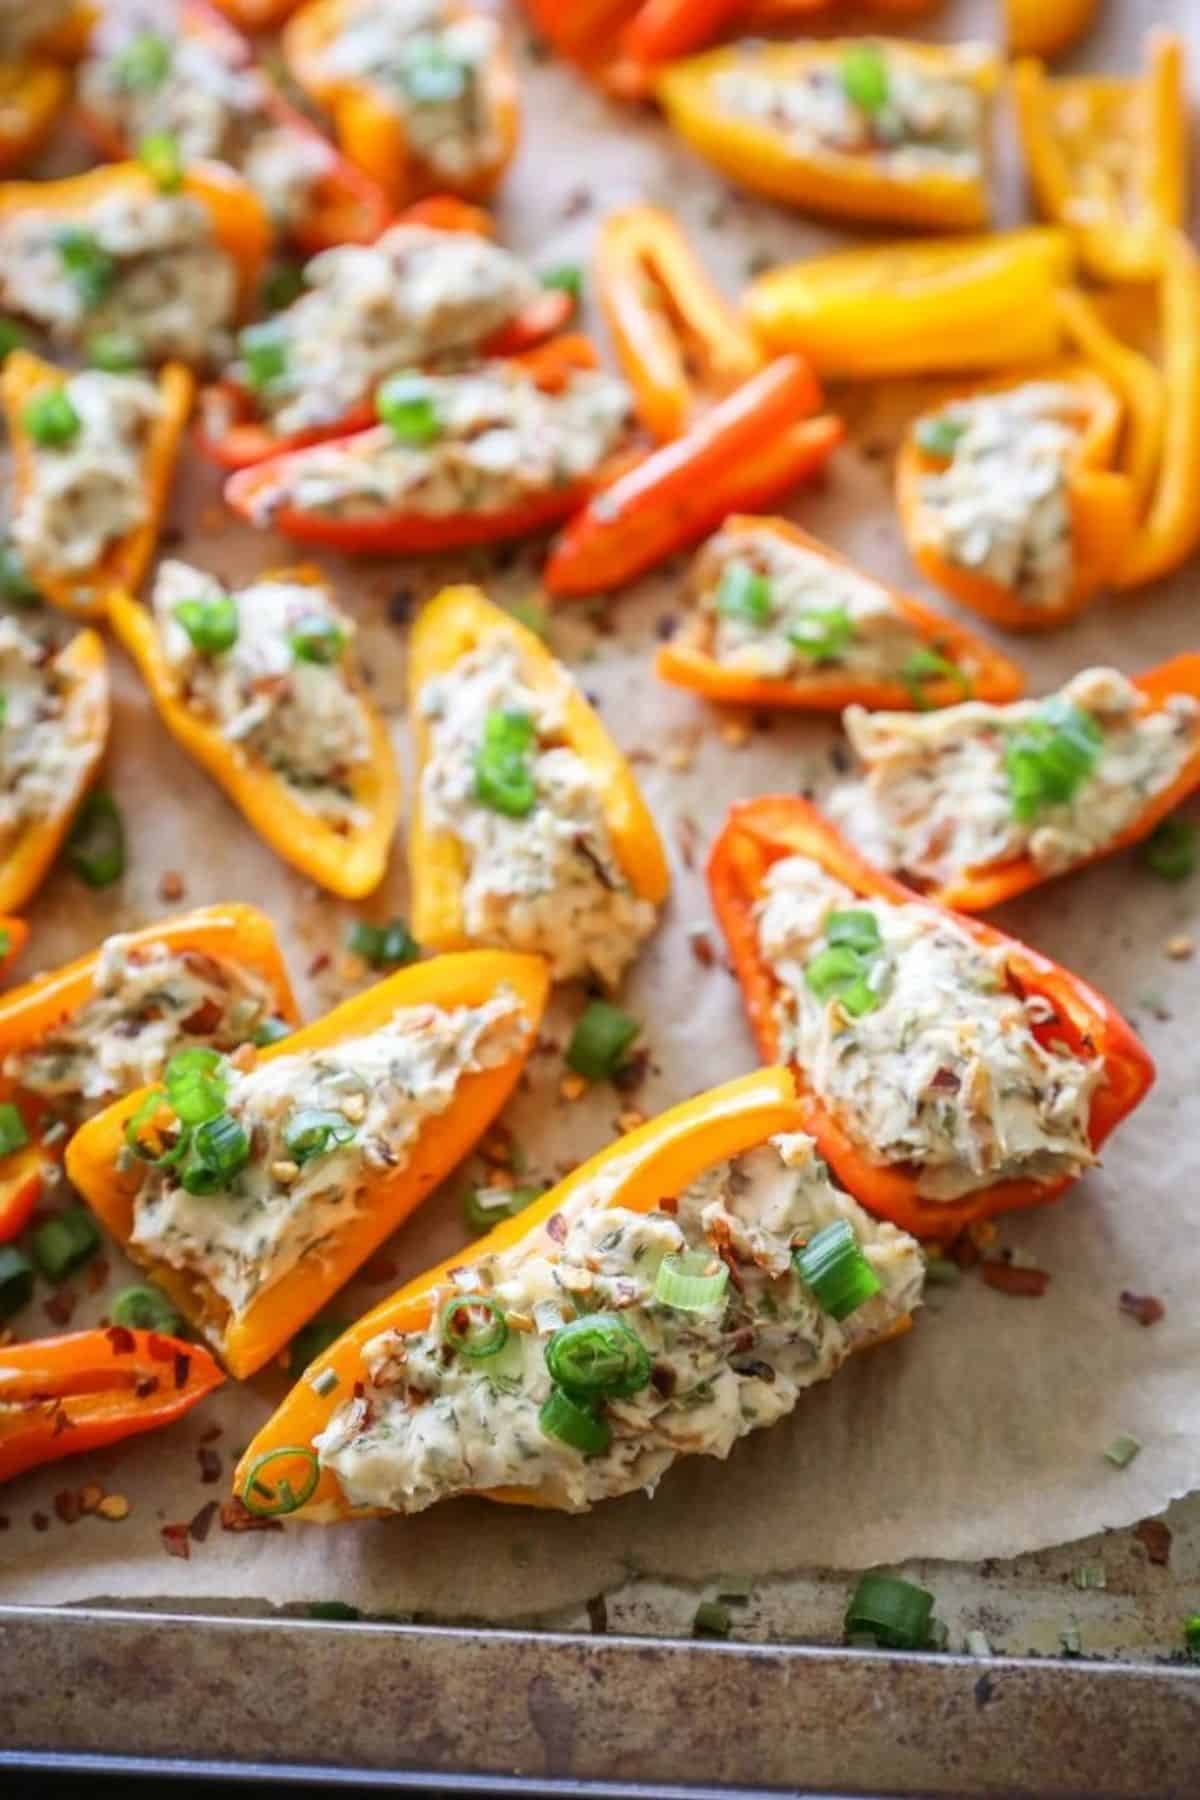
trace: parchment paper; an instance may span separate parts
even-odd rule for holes
[[[857,1361],[805,1399],[793,1419],[743,1442],[727,1464],[691,1458],[667,1476],[656,1499],[622,1499],[580,1519],[460,1502],[407,1521],[233,1535],[215,1525],[186,1561],[166,1558],[159,1529],[227,1496],[231,1460],[287,1388],[280,1369],[223,1391],[171,1431],[25,1478],[0,1494],[0,1595],[9,1600],[69,1601],[97,1597],[288,1601],[336,1598],[376,1611],[501,1618],[551,1610],[641,1570],[665,1577],[863,1565],[921,1555],[966,1559],[1013,1554],[1136,1520],[1200,1484],[1200,1239],[1196,1123],[1198,963],[1167,961],[1164,940],[1195,927],[1200,882],[1167,888],[1121,857],[1006,908],[999,921],[1094,981],[1134,1018],[1159,1062],[1159,1084],[1095,1170],[1058,1206],[1003,1224],[1000,1241],[1020,1248],[1053,1278],[1042,1300],[1011,1299],[968,1277],[957,1291],[937,1290],[909,1338]],[[732,977],[694,957],[688,929],[712,924],[701,873],[705,848],[733,797],[827,783],[836,729],[818,721],[726,718],[654,680],[655,637],[680,610],[680,564],[609,606],[560,608],[552,635],[638,768],[673,855],[675,889],[660,931],[628,982],[623,1001],[645,1024],[653,1067],[632,1100],[605,1089],[571,1106],[559,1099],[560,1057],[543,1053],[507,1118],[536,1178],[548,1179],[609,1139],[624,1105],[649,1113],[752,1066],[753,1052]],[[181,871],[188,904],[252,899],[276,919],[310,1015],[346,993],[339,950],[351,912],[288,871],[166,736],[124,658],[113,650],[117,710],[109,770],[132,836],[129,874],[117,890],[97,898],[58,874],[35,903],[25,973],[83,951],[107,932],[160,916],[159,878]],[[763,258],[808,254],[838,236],[728,191],[649,119],[611,108],[556,66],[526,63],[526,143],[504,195],[505,237],[544,263],[586,258],[599,211],[643,196],[674,205],[731,291]],[[894,390],[882,402],[860,392],[839,396],[855,430],[825,489],[798,496],[794,514],[879,576],[917,587],[889,503],[889,458],[906,398]],[[1039,692],[1095,659],[1133,670],[1195,643],[1193,570],[1162,589],[1098,611],[1063,633],[1019,647]],[[480,562],[327,566],[361,624],[363,655],[403,752],[404,611],[449,579],[488,571]],[[212,474],[189,457],[167,546],[231,579],[294,557],[223,519]],[[461,1240],[462,1170],[336,1303],[347,1319]],[[131,1502],[127,1520],[60,1522],[53,1496],[95,1477]],[[1131,67],[1143,9],[1117,7],[1084,59]],[[522,551],[488,582],[501,599],[535,596],[537,552]],[[949,0],[939,35],[991,35],[990,9]],[[1167,1317],[1148,1331],[1118,1311],[1122,1288],[1159,1296]],[[406,910],[401,844],[385,889],[367,911],[375,918]],[[1122,1472],[1104,1461],[1103,1448],[1122,1431],[1141,1439],[1142,1454]],[[79,1279],[75,1325],[100,1317],[106,1298]],[[547,1035],[561,1044],[582,999],[570,993],[559,1001]],[[217,1422],[220,1473],[205,1483],[198,1448]],[[19,1332],[46,1331],[43,1288]],[[1018,187],[1011,167],[999,177],[1010,218]],[[1153,11],[1183,29],[1186,0]],[[113,1287],[131,1277],[114,1252]]]

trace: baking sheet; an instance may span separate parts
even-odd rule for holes
[[[50,1602],[101,1597],[349,1601],[367,1610],[498,1619],[550,1611],[642,1571],[668,1580],[937,1556],[964,1559],[1009,1555],[1142,1518],[1200,1483],[1199,1240],[1190,1228],[1200,1151],[1187,1137],[1200,1057],[1191,1020],[1198,964],[1166,959],[1167,938],[1197,929],[1195,893],[1159,885],[1124,857],[1007,907],[999,921],[1099,984],[1135,1020],[1160,1064],[1159,1084],[1092,1173],[1057,1207],[1002,1225],[1001,1237],[1052,1275],[1043,1300],[1013,1300],[968,1277],[957,1291],[935,1291],[916,1331],[808,1395],[792,1420],[744,1442],[726,1465],[692,1459],[668,1475],[654,1501],[631,1497],[577,1520],[462,1501],[408,1521],[232,1535],[215,1523],[187,1560],[167,1560],[160,1531],[224,1499],[233,1458],[287,1387],[280,1370],[223,1392],[170,1432],[12,1483],[0,1501],[0,1599]],[[675,888],[660,931],[629,980],[622,1001],[645,1022],[653,1063],[637,1095],[561,1100],[559,1056],[536,1057],[526,1090],[506,1116],[535,1179],[549,1179],[609,1139],[625,1106],[649,1113],[752,1066],[753,1053],[732,977],[695,959],[689,930],[712,925],[702,878],[703,851],[734,797],[827,784],[835,729],[818,721],[723,716],[655,681],[650,663],[660,630],[682,608],[679,567],[603,608],[577,603],[556,612],[551,634],[625,749],[632,752],[672,854]],[[61,874],[38,897],[24,973],[81,952],[106,932],[162,915],[161,876],[183,873],[186,905],[251,898],[275,918],[310,1014],[348,992],[340,946],[353,913],[283,867],[163,733],[123,656],[113,650],[117,706],[109,777],[131,829],[130,874],[113,894],[94,898]],[[642,197],[673,204],[730,290],[766,257],[807,255],[839,236],[728,191],[652,122],[617,113],[559,67],[526,63],[526,144],[505,193],[504,237],[545,264],[586,256],[600,211]],[[888,453],[911,395],[846,396],[855,436],[823,490],[798,496],[794,515],[880,576],[917,588],[891,512]],[[535,598],[537,553],[524,549],[494,572],[485,557],[433,563],[326,564],[360,623],[364,659],[403,753],[404,617],[445,580],[477,576],[502,600]],[[1195,643],[1188,575],[1018,650],[1040,692],[1096,659],[1133,670]],[[177,495],[170,548],[235,581],[292,553],[224,520],[211,472],[190,460]],[[347,1319],[461,1240],[463,1173],[429,1203],[337,1303]],[[60,1522],[53,1498],[94,1476],[131,1502],[126,1520]],[[1115,6],[1090,60],[1131,67],[1143,19]],[[949,0],[939,34],[990,36],[990,8]],[[1122,1288],[1159,1296],[1167,1317],[1148,1331],[1118,1311]],[[401,844],[370,916],[406,911]],[[1103,1460],[1103,1447],[1123,1431],[1143,1441],[1141,1456],[1120,1472]],[[79,1280],[74,1326],[101,1316],[106,1296]],[[561,1045],[582,997],[562,995],[546,1034]],[[41,1291],[19,1332],[48,1331]],[[1185,28],[1185,0],[1154,14]],[[999,179],[1010,207],[1017,189],[1010,168]],[[113,1286],[130,1271],[112,1254]]]

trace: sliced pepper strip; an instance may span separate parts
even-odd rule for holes
[[[863,859],[808,801],[792,796],[770,796],[734,805],[711,853],[708,874],[713,906],[726,937],[760,1053],[768,1062],[780,1058],[779,984],[759,945],[755,911],[770,864],[795,854],[809,858],[859,896],[906,904],[920,897]],[[1053,1009],[1051,1023],[1036,1028],[1037,1035],[1063,1042],[1074,1052],[1102,1057],[1105,1077],[1092,1099],[1088,1140],[1097,1151],[1116,1126],[1138,1105],[1154,1080],[1154,1064],[1140,1040],[1107,999],[1076,975],[975,917],[954,915],[960,926],[982,945],[1006,950],[1010,978],[1020,994],[1043,996]],[[795,1069],[806,1129],[812,1134],[841,1182],[867,1209],[922,1238],[949,1241],[971,1224],[999,1213],[1042,1205],[1057,1198],[1073,1182],[1070,1176],[1050,1181],[1008,1180],[948,1202],[931,1201],[918,1194],[918,1178],[903,1165],[873,1163],[806,1083],[803,1069]]]
[[[224,1376],[208,1351],[196,1344],[150,1332],[112,1326],[0,1347],[0,1482],[68,1456],[90,1452],[171,1423],[224,1382]]]
[[[730,113],[721,94],[730,76],[793,84],[815,74],[837,84],[844,61],[869,40],[841,39],[827,42],[743,44],[717,50],[670,65],[659,78],[656,93],[672,126],[697,153],[731,179],[756,192],[817,213],[947,230],[983,228],[988,222],[989,204],[985,175],[951,168],[911,167],[900,158],[889,161],[886,152],[845,152],[832,145],[801,145],[795,133],[766,118]],[[966,48],[890,40],[881,46],[884,57],[925,77],[970,84],[983,99],[994,93],[1000,75],[997,60]]]
[[[1008,53],[1015,56],[1054,57],[1067,49],[1087,32],[1094,20],[1099,0],[1003,0]]]
[[[124,1127],[155,1090],[148,1087],[120,1101],[84,1125],[67,1146],[66,1173],[110,1233],[148,1272],[184,1315],[206,1335],[231,1373],[243,1379],[268,1362],[470,1151],[510,1096],[535,1040],[548,989],[546,966],[540,958],[496,951],[471,951],[411,964],[259,1054],[261,1064],[282,1055],[303,1054],[384,1029],[399,1008],[433,1006],[448,1010],[485,1004],[502,986],[512,990],[530,1021],[523,1047],[498,1066],[462,1076],[448,1109],[424,1120],[403,1164],[371,1175],[370,1204],[322,1244],[319,1254],[304,1257],[236,1315],[203,1278],[148,1259],[129,1243],[142,1168],[126,1168]]]
[[[189,370],[180,363],[166,363],[157,374],[161,412],[146,439],[142,464],[146,503],[146,518],[123,538],[109,545],[99,563],[86,570],[66,573],[29,564],[29,575],[44,597],[74,617],[89,620],[104,618],[111,593],[119,589],[137,590],[153,556],[168,501],[183,432],[191,406],[195,383]],[[17,506],[32,487],[39,451],[26,426],[26,407],[34,394],[66,385],[69,373],[20,348],[9,354],[0,372],[0,397],[13,450]]]
[[[755,1072],[677,1105],[599,1152],[514,1218],[501,1222],[482,1240],[415,1278],[364,1316],[315,1361],[245,1452],[234,1476],[234,1492],[243,1493],[249,1471],[264,1453],[288,1446],[308,1446],[365,1375],[363,1348],[382,1331],[416,1332],[427,1328],[432,1315],[432,1295],[454,1268],[509,1249],[540,1228],[581,1189],[595,1184],[606,1205],[649,1213],[667,1196],[678,1194],[711,1166],[749,1151],[775,1135],[799,1129],[803,1112],[796,1100],[792,1075],[778,1067]],[[334,1473],[322,1470],[317,1488],[296,1516],[320,1523],[373,1515],[369,1510],[350,1506]],[[487,1498],[538,1506],[537,1491],[497,1490]]]
[[[1111,330],[1094,302],[1079,288],[1067,288],[1059,293],[1059,305],[1064,331],[1074,347],[1120,397],[1125,409],[1125,430],[1119,466],[1132,485],[1137,511],[1141,513],[1149,500],[1162,458],[1166,413],[1166,392],[1162,374],[1149,357],[1124,342]]]
[[[53,659],[53,667],[65,684],[62,726],[72,742],[86,748],[70,780],[58,792],[52,812],[22,828],[0,863],[0,912],[5,914],[26,906],[49,871],[69,831],[76,810],[97,775],[106,748],[109,728],[109,684],[104,642],[94,630],[82,630]]]
[[[663,443],[681,435],[704,397],[722,396],[756,373],[763,359],[752,334],[712,284],[675,219],[663,209],[642,204],[608,216],[601,225],[596,258],[597,294],[621,367],[634,392],[639,415],[652,436]]]
[[[1022,671],[987,641],[914,598],[878,585],[895,611],[908,621],[933,649],[963,672],[957,682],[950,676],[937,676],[920,684],[919,700],[912,684],[860,677],[848,671],[814,669],[811,674],[774,679],[720,663],[711,653],[709,624],[694,613],[685,628],[657,650],[656,671],[662,679],[721,703],[838,712],[850,704],[893,710],[950,706],[964,698],[963,680],[969,680],[971,698],[999,703],[1020,697],[1025,685]],[[735,515],[724,521],[723,533],[756,536],[765,532],[797,545],[837,567],[852,568],[850,561],[787,519]]]
[[[226,737],[217,726],[187,704],[164,653],[158,627],[151,609],[121,591],[110,599],[109,617],[113,630],[137,666],[168,731],[227,793],[255,830],[279,855],[330,892],[355,900],[371,892],[383,877],[400,807],[400,780],[388,730],[355,664],[346,665],[346,682],[363,706],[370,746],[370,758],[355,768],[352,796],[366,818],[341,833],[294,797],[283,777],[265,762]],[[264,572],[258,579],[324,586],[323,572],[309,565]]]
[[[660,836],[630,766],[571,677],[534,634],[474,587],[445,588],[421,613],[413,629],[409,649],[409,689],[417,767],[409,847],[412,928],[419,943],[434,950],[458,949],[469,943],[463,920],[463,889],[467,872],[462,845],[452,834],[433,832],[423,818],[421,773],[430,755],[430,728],[417,702],[427,682],[448,672],[479,645],[511,643],[519,653],[524,682],[559,701],[564,721],[562,739],[595,772],[615,855],[634,892],[658,908],[669,890],[669,868]]]
[[[1031,182],[1042,215],[1072,230],[1083,267],[1102,281],[1133,281],[1153,278],[1161,268],[1164,227],[1181,228],[1187,216],[1188,122],[1181,39],[1170,33],[1155,30],[1149,36],[1149,67],[1136,78],[1085,76],[1051,79],[1037,60],[1020,61],[1014,70],[1014,92]]]
[[[5,176],[19,169],[34,157],[46,142],[69,94],[70,82],[68,74],[57,62],[35,59],[25,62],[0,64],[0,176]]]

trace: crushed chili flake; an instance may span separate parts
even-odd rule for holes
[[[70,1322],[77,1305],[77,1298],[72,1290],[64,1288],[43,1304],[43,1310],[48,1319],[57,1326],[64,1327]]]
[[[1119,1305],[1122,1312],[1134,1318],[1142,1327],[1149,1327],[1159,1322],[1165,1315],[1166,1309],[1163,1303],[1156,1297],[1148,1295],[1140,1295],[1129,1290],[1123,1290],[1120,1295]]]
[[[711,968],[717,959],[711,936],[705,927],[689,931],[689,946],[694,960],[704,968]]]
[[[73,1524],[80,1518],[82,1510],[79,1492],[75,1490],[66,1489],[58,1492],[54,1497],[53,1504],[56,1515],[65,1524]]]
[[[1169,1564],[1173,1535],[1169,1526],[1161,1518],[1150,1518],[1139,1522],[1134,1531],[1134,1536],[1145,1548],[1149,1562],[1154,1565],[1165,1566]]]
[[[159,1389],[160,1379],[154,1375],[146,1375],[139,1378],[135,1385],[135,1394],[137,1398],[144,1399],[149,1397]]]
[[[163,1546],[168,1555],[185,1560],[190,1559],[189,1527],[187,1523],[170,1523],[161,1527],[160,1534]]]
[[[49,1529],[50,1523],[49,1517],[44,1513],[36,1510],[31,1517],[31,1522],[34,1530],[38,1532],[44,1532]]]
[[[306,972],[310,979],[315,978],[326,970],[331,965],[332,957],[328,951],[321,951],[311,959]]]
[[[222,1504],[220,1511],[220,1522],[222,1530],[234,1533],[256,1531],[281,1531],[283,1527],[280,1520],[251,1513],[237,1496]]]
[[[206,1541],[219,1510],[218,1502],[213,1499],[203,1504],[188,1524],[188,1532],[193,1542],[202,1544]]]
[[[612,1085],[620,1094],[629,1095],[637,1091],[650,1072],[650,1050],[644,1046],[635,1050],[624,1064],[612,1076]]]
[[[184,897],[186,886],[182,874],[175,870],[166,870],[161,876],[158,885],[158,898],[167,904],[178,901]]]
[[[1017,1266],[1005,1261],[988,1259],[980,1263],[980,1272],[985,1283],[1002,1292],[1019,1297],[1042,1297],[1050,1283],[1050,1274],[1040,1269]]]
[[[200,1446],[196,1453],[200,1469],[201,1481],[205,1484],[213,1484],[220,1479],[222,1467],[221,1459],[215,1451],[205,1446]]]
[[[173,1357],[173,1377],[176,1390],[182,1390],[186,1384],[189,1376],[191,1364],[191,1358],[189,1354],[182,1352],[176,1352]]]
[[[223,1434],[223,1427],[219,1424],[214,1424],[206,1429],[199,1440],[201,1444],[207,1444],[217,1441]]]

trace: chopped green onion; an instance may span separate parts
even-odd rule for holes
[[[322,614],[315,613],[304,617],[289,631],[289,644],[295,658],[300,661],[327,666],[336,663],[341,657],[346,645],[346,633],[336,621]]]
[[[835,998],[848,1014],[857,1018],[877,1009],[881,1002],[882,994],[873,983],[874,971],[886,966],[880,959],[872,961],[848,945],[831,945],[815,953],[805,965],[805,982],[818,999],[824,1002]]]
[[[241,1124],[228,1113],[223,1113],[214,1118],[207,1119],[194,1130],[188,1143],[186,1155],[179,1168],[179,1182],[186,1191],[194,1195],[207,1195],[223,1191],[249,1160],[250,1148],[249,1139]]]
[[[29,342],[28,334],[20,323],[6,316],[0,316],[0,364],[4,361],[13,350],[25,347]]]
[[[537,800],[536,782],[526,756],[536,743],[536,728],[528,713],[513,711],[492,711],[486,717],[482,742],[474,757],[474,790],[476,798],[491,809],[510,817],[525,817],[533,810]]]
[[[194,1126],[216,1117],[224,1110],[227,1085],[223,1070],[223,1058],[216,1050],[203,1047],[193,1047],[176,1053],[167,1063],[164,1073],[164,1082],[168,1103],[183,1125]]]
[[[793,1261],[800,1276],[806,1282],[824,1311],[839,1323],[881,1291],[881,1283],[862,1251],[848,1221],[839,1218],[818,1230],[808,1242],[793,1252]]]
[[[1162,879],[1171,882],[1182,882],[1192,875],[1196,867],[1198,828],[1189,820],[1175,815],[1160,821],[1142,847],[1141,860],[1148,869]]]
[[[94,789],[85,799],[77,813],[66,843],[67,856],[73,870],[89,887],[100,888],[110,886],[122,876],[126,867],[126,846],[123,820],[115,800],[106,790]]]
[[[912,653],[900,670],[900,680],[917,710],[927,710],[929,702],[924,690],[925,683],[941,680],[951,681],[962,700],[971,698],[972,685],[965,673],[957,664],[931,647],[922,647]]]
[[[28,1144],[29,1140],[28,1132],[21,1114],[17,1107],[11,1102],[0,1103],[0,1157],[7,1156]]]
[[[1061,1652],[1064,1657],[1077,1657],[1082,1655],[1082,1640],[1080,1628],[1076,1625],[1071,1625],[1059,1631],[1059,1640]]]
[[[123,373],[141,368],[146,361],[144,348],[140,339],[131,332],[112,330],[93,334],[88,338],[85,348],[85,358],[89,366],[110,373]]]
[[[655,1299],[670,1307],[684,1312],[705,1312],[723,1302],[728,1282],[728,1268],[724,1262],[702,1252],[669,1253],[659,1265],[655,1283]],[[718,1267],[712,1269],[715,1260]]]
[[[386,425],[399,442],[419,448],[434,442],[441,436],[442,430],[434,391],[427,379],[418,373],[397,375],[383,384],[376,395],[376,412],[382,423]]]
[[[611,1441],[611,1433],[606,1419],[589,1404],[579,1402],[555,1385],[539,1411],[539,1425],[545,1435],[559,1440],[586,1455],[601,1455],[607,1450]]]
[[[177,193],[183,184],[184,167],[178,140],[173,133],[162,131],[148,135],[139,142],[137,153],[138,161],[150,175],[161,193]]]
[[[268,273],[262,284],[261,297],[263,308],[269,312],[281,311],[292,304],[305,291],[306,283],[303,267],[298,263],[284,261],[276,264]]]
[[[149,1094],[126,1122],[124,1130],[124,1144],[138,1159],[154,1167],[168,1167],[179,1161],[185,1152],[189,1139],[187,1127],[175,1134],[174,1126],[179,1122],[172,1117],[167,1121],[169,1111],[165,1096],[161,1090],[156,1089]]]
[[[306,1611],[308,1619],[321,1622],[354,1622],[361,1618],[361,1610],[350,1604],[338,1601],[307,1602]]]
[[[286,373],[288,364],[288,350],[286,338],[277,323],[266,322],[242,329],[238,341],[239,357],[246,385],[256,392],[267,390],[277,383]]]
[[[499,1222],[516,1216],[541,1196],[545,1189],[530,1185],[504,1189],[496,1188],[468,1191],[463,1200],[463,1211],[468,1228],[477,1234],[487,1233]]]
[[[840,68],[841,85],[847,98],[870,117],[874,117],[887,105],[890,93],[890,83],[886,60],[878,48],[869,44],[860,44],[847,51],[842,58]]]
[[[55,1283],[63,1281],[91,1258],[101,1247],[101,1237],[91,1214],[84,1206],[74,1206],[47,1220],[35,1231],[32,1241],[32,1256],[39,1270],[46,1279]]]
[[[578,306],[582,298],[584,281],[582,268],[577,264],[559,264],[541,271],[539,279],[545,289],[566,292]]]
[[[845,1617],[846,1636],[868,1637],[879,1647],[900,1650],[920,1650],[928,1644],[932,1619],[933,1595],[919,1586],[899,1578],[871,1572],[862,1576],[849,1603]]]
[[[450,54],[434,32],[423,32],[412,37],[406,46],[396,72],[397,79],[408,99],[419,105],[441,105],[460,99],[468,90],[471,74],[470,65]]]
[[[339,1384],[339,1378],[335,1370],[331,1367],[327,1367],[319,1372],[312,1380],[310,1384],[314,1392],[323,1397],[327,1397],[336,1390]]]
[[[1080,1564],[1072,1570],[1072,1582],[1079,1590],[1104,1590],[1107,1586],[1106,1572],[1102,1564]]]
[[[1135,1436],[1122,1432],[1106,1448],[1103,1454],[1107,1461],[1118,1468],[1125,1468],[1137,1457],[1143,1446]]]
[[[1030,823],[1047,806],[1069,803],[1090,774],[1103,746],[1103,733],[1092,717],[1072,704],[1054,696],[1012,734],[1004,751],[1013,815],[1020,821]]]
[[[46,386],[34,393],[25,404],[22,415],[23,427],[33,441],[43,448],[63,448],[73,442],[81,429],[82,421],[64,386]]]
[[[161,85],[170,70],[171,62],[171,48],[167,38],[152,30],[145,30],[138,33],[113,61],[113,72],[119,85],[129,91],[140,92],[151,91]]]
[[[376,925],[362,920],[356,921],[347,938],[347,948],[374,968],[395,967],[410,963],[420,955],[420,947],[402,919],[397,918],[384,925]]]
[[[717,1600],[704,1600],[697,1607],[693,1622],[693,1635],[726,1638],[730,1635],[733,1621],[729,1608]]]
[[[503,1312],[497,1303],[487,1295],[479,1293],[458,1294],[445,1303],[440,1312],[439,1328],[442,1341],[448,1347],[473,1360],[490,1358],[502,1349],[508,1338],[508,1328]]]
[[[0,1320],[11,1317],[28,1303],[32,1296],[34,1284],[34,1266],[28,1257],[13,1244],[0,1245]]]
[[[56,245],[64,268],[88,308],[96,307],[107,297],[117,279],[117,266],[115,261],[90,232],[72,225],[57,234]]]
[[[270,1015],[257,1026],[250,1041],[258,1048],[265,1048],[290,1035],[294,1027],[277,1015]]]
[[[1200,1613],[1194,1613],[1185,1620],[1183,1630],[1185,1647],[1190,1657],[1194,1660],[1200,1657]]]
[[[565,1061],[572,1070],[593,1082],[611,1079],[626,1063],[630,1049],[641,1032],[641,1023],[621,1009],[605,1001],[596,1000],[590,1002],[575,1027],[566,1051]]]
[[[813,609],[800,614],[789,626],[787,634],[789,643],[803,656],[817,664],[839,660],[852,645],[856,635],[852,619],[844,606],[821,609]]]
[[[913,427],[913,437],[918,447],[928,455],[945,460],[952,458],[959,442],[967,429],[967,423],[942,414],[922,416]]]
[[[767,578],[743,562],[730,562],[724,569],[717,589],[715,601],[717,613],[724,617],[744,621],[758,627],[766,626],[771,616],[771,585]]]
[[[248,1471],[241,1496],[243,1503],[250,1512],[262,1517],[276,1517],[288,1515],[303,1506],[316,1490],[320,1477],[320,1466],[316,1455],[309,1448],[298,1446],[281,1446],[265,1452],[255,1460]],[[263,1473],[271,1464],[293,1458],[300,1459],[305,1466],[305,1475],[298,1491],[285,1476],[276,1479],[273,1484],[263,1480]]]
[[[310,1107],[296,1109],[291,1115],[284,1131],[284,1142],[291,1160],[302,1165],[352,1141],[356,1134],[356,1127],[342,1112],[328,1109]]]
[[[651,1356],[635,1333],[614,1313],[597,1312],[578,1317],[554,1332],[545,1345],[545,1360],[553,1382],[576,1398],[628,1397],[646,1387],[651,1377]]]
[[[847,946],[861,954],[869,954],[882,949],[882,937],[877,917],[868,908],[835,910],[828,914],[825,923],[825,939],[831,946]]]
[[[133,1329],[151,1330],[169,1336],[177,1335],[181,1325],[180,1316],[168,1299],[157,1289],[148,1285],[135,1285],[122,1290],[113,1300],[110,1315],[113,1324]]]
[[[38,603],[42,597],[40,592],[30,579],[21,556],[10,541],[0,541],[0,598],[20,607],[27,607]]]
[[[194,648],[202,655],[217,655],[228,651],[237,641],[240,629],[238,603],[232,595],[223,595],[179,601],[173,608],[174,617],[186,633]]]
[[[337,1341],[346,1329],[345,1321],[330,1318],[310,1321],[291,1339],[288,1349],[288,1372],[291,1379],[299,1379],[310,1365]]]

